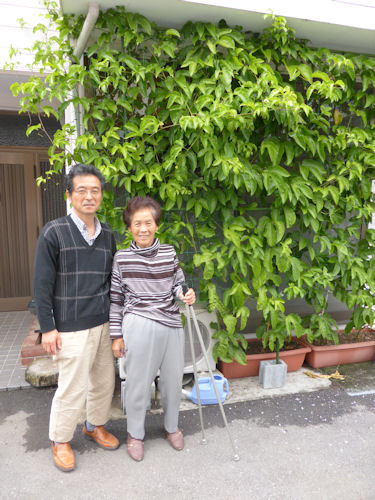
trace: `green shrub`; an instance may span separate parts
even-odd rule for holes
[[[72,150],[68,142],[75,128],[67,123],[53,136],[50,151],[52,171],[62,170],[65,164],[83,161],[98,166],[114,189],[105,195],[102,214],[127,243],[120,212],[128,196],[148,194],[160,200],[168,216],[159,231],[160,239],[172,241],[180,253],[190,256],[185,263],[186,272],[199,279],[200,300],[207,301],[208,310],[217,310],[220,320],[216,326],[214,355],[225,361],[245,362],[243,332],[249,318],[249,299],[255,302],[264,319],[256,332],[273,349],[277,338],[281,347],[289,335],[307,333],[310,340],[319,336],[335,338],[335,320],[326,312],[328,292],[353,311],[347,330],[374,322],[374,262],[371,257],[375,231],[367,229],[374,209],[371,187],[375,163],[375,58],[363,55],[335,53],[326,49],[315,49],[298,39],[283,18],[271,18],[269,28],[259,35],[246,33],[239,27],[188,22],[181,30],[162,29],[141,16],[118,7],[99,14],[96,40],[87,49],[83,66],[74,58],[69,36],[77,38],[83,23],[83,17],[58,17],[51,3],[49,18],[57,27],[56,36],[36,44],[35,63],[41,64],[47,78],[32,77],[27,84],[13,84],[14,95],[22,94],[21,111],[39,113],[43,130],[43,113],[60,119],[71,102],[81,114],[83,126]],[[307,317],[285,313],[285,302],[300,297],[316,311]],[[56,108],[45,104],[45,98],[58,103]],[[78,84],[84,88],[84,94],[76,91]]]

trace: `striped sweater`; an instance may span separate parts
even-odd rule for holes
[[[153,245],[147,248],[139,248],[133,241],[128,249],[118,251],[115,255],[113,264],[110,297],[110,333],[112,339],[122,337],[122,326],[123,316],[127,313],[135,314],[158,322],[169,327],[180,328],[182,324],[179,308],[175,301],[181,291],[181,285],[184,281],[184,275],[173,247],[165,244],[160,244],[159,240],[155,239]]]

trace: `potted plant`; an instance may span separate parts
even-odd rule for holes
[[[276,370],[286,371],[290,372],[298,370],[302,365],[305,359],[306,354],[310,351],[310,347],[304,344],[300,338],[303,332],[299,317],[293,314],[284,317],[281,315],[272,315],[274,323],[274,328],[271,328],[271,321],[263,320],[256,330],[257,339],[248,339],[246,349],[246,364],[238,363],[235,359],[229,362],[219,361],[219,368],[226,378],[235,378],[260,375],[260,369],[262,361],[270,361],[275,362],[275,365],[281,365],[280,360],[286,365],[285,368],[276,368]],[[280,375],[281,379],[285,375]]]
[[[308,333],[303,341],[311,350],[306,356],[306,362],[314,368],[344,364],[371,361],[375,359],[375,330],[366,325],[362,328],[358,329],[353,328],[353,323],[349,322],[345,329],[338,329],[336,324],[336,329],[328,329],[327,322],[319,334]]]
[[[279,341],[277,337],[275,350],[276,356],[276,360],[264,360],[260,362],[259,377],[259,382],[265,389],[282,387],[285,383],[287,370],[287,365],[284,361],[279,359]]]

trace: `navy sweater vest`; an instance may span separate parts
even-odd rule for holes
[[[34,294],[41,331],[46,332],[55,329],[59,331],[77,331],[95,327],[108,321],[109,317],[109,290],[113,256],[116,250],[113,233],[107,224],[102,224],[102,230],[91,247],[84,239],[69,215],[58,219],[51,221],[44,226],[38,240],[34,269]]]

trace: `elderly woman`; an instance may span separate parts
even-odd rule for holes
[[[160,221],[161,211],[160,205],[153,199],[148,197],[135,197],[128,202],[123,215],[124,221],[133,238],[130,248],[116,252],[113,264],[111,290],[110,327],[113,352],[116,358],[125,356],[126,380],[125,402],[127,417],[127,451],[132,459],[139,461],[143,459],[144,423],[151,385],[160,369],[160,380],[159,384],[164,415],[164,426],[169,443],[177,450],[182,450],[184,443],[182,432],[178,427],[178,414],[181,395],[184,360],[184,334],[179,308],[174,299],[179,298],[191,306],[195,301],[195,293],[191,288],[183,295],[181,284],[185,281],[173,246],[161,243],[155,236]]]

